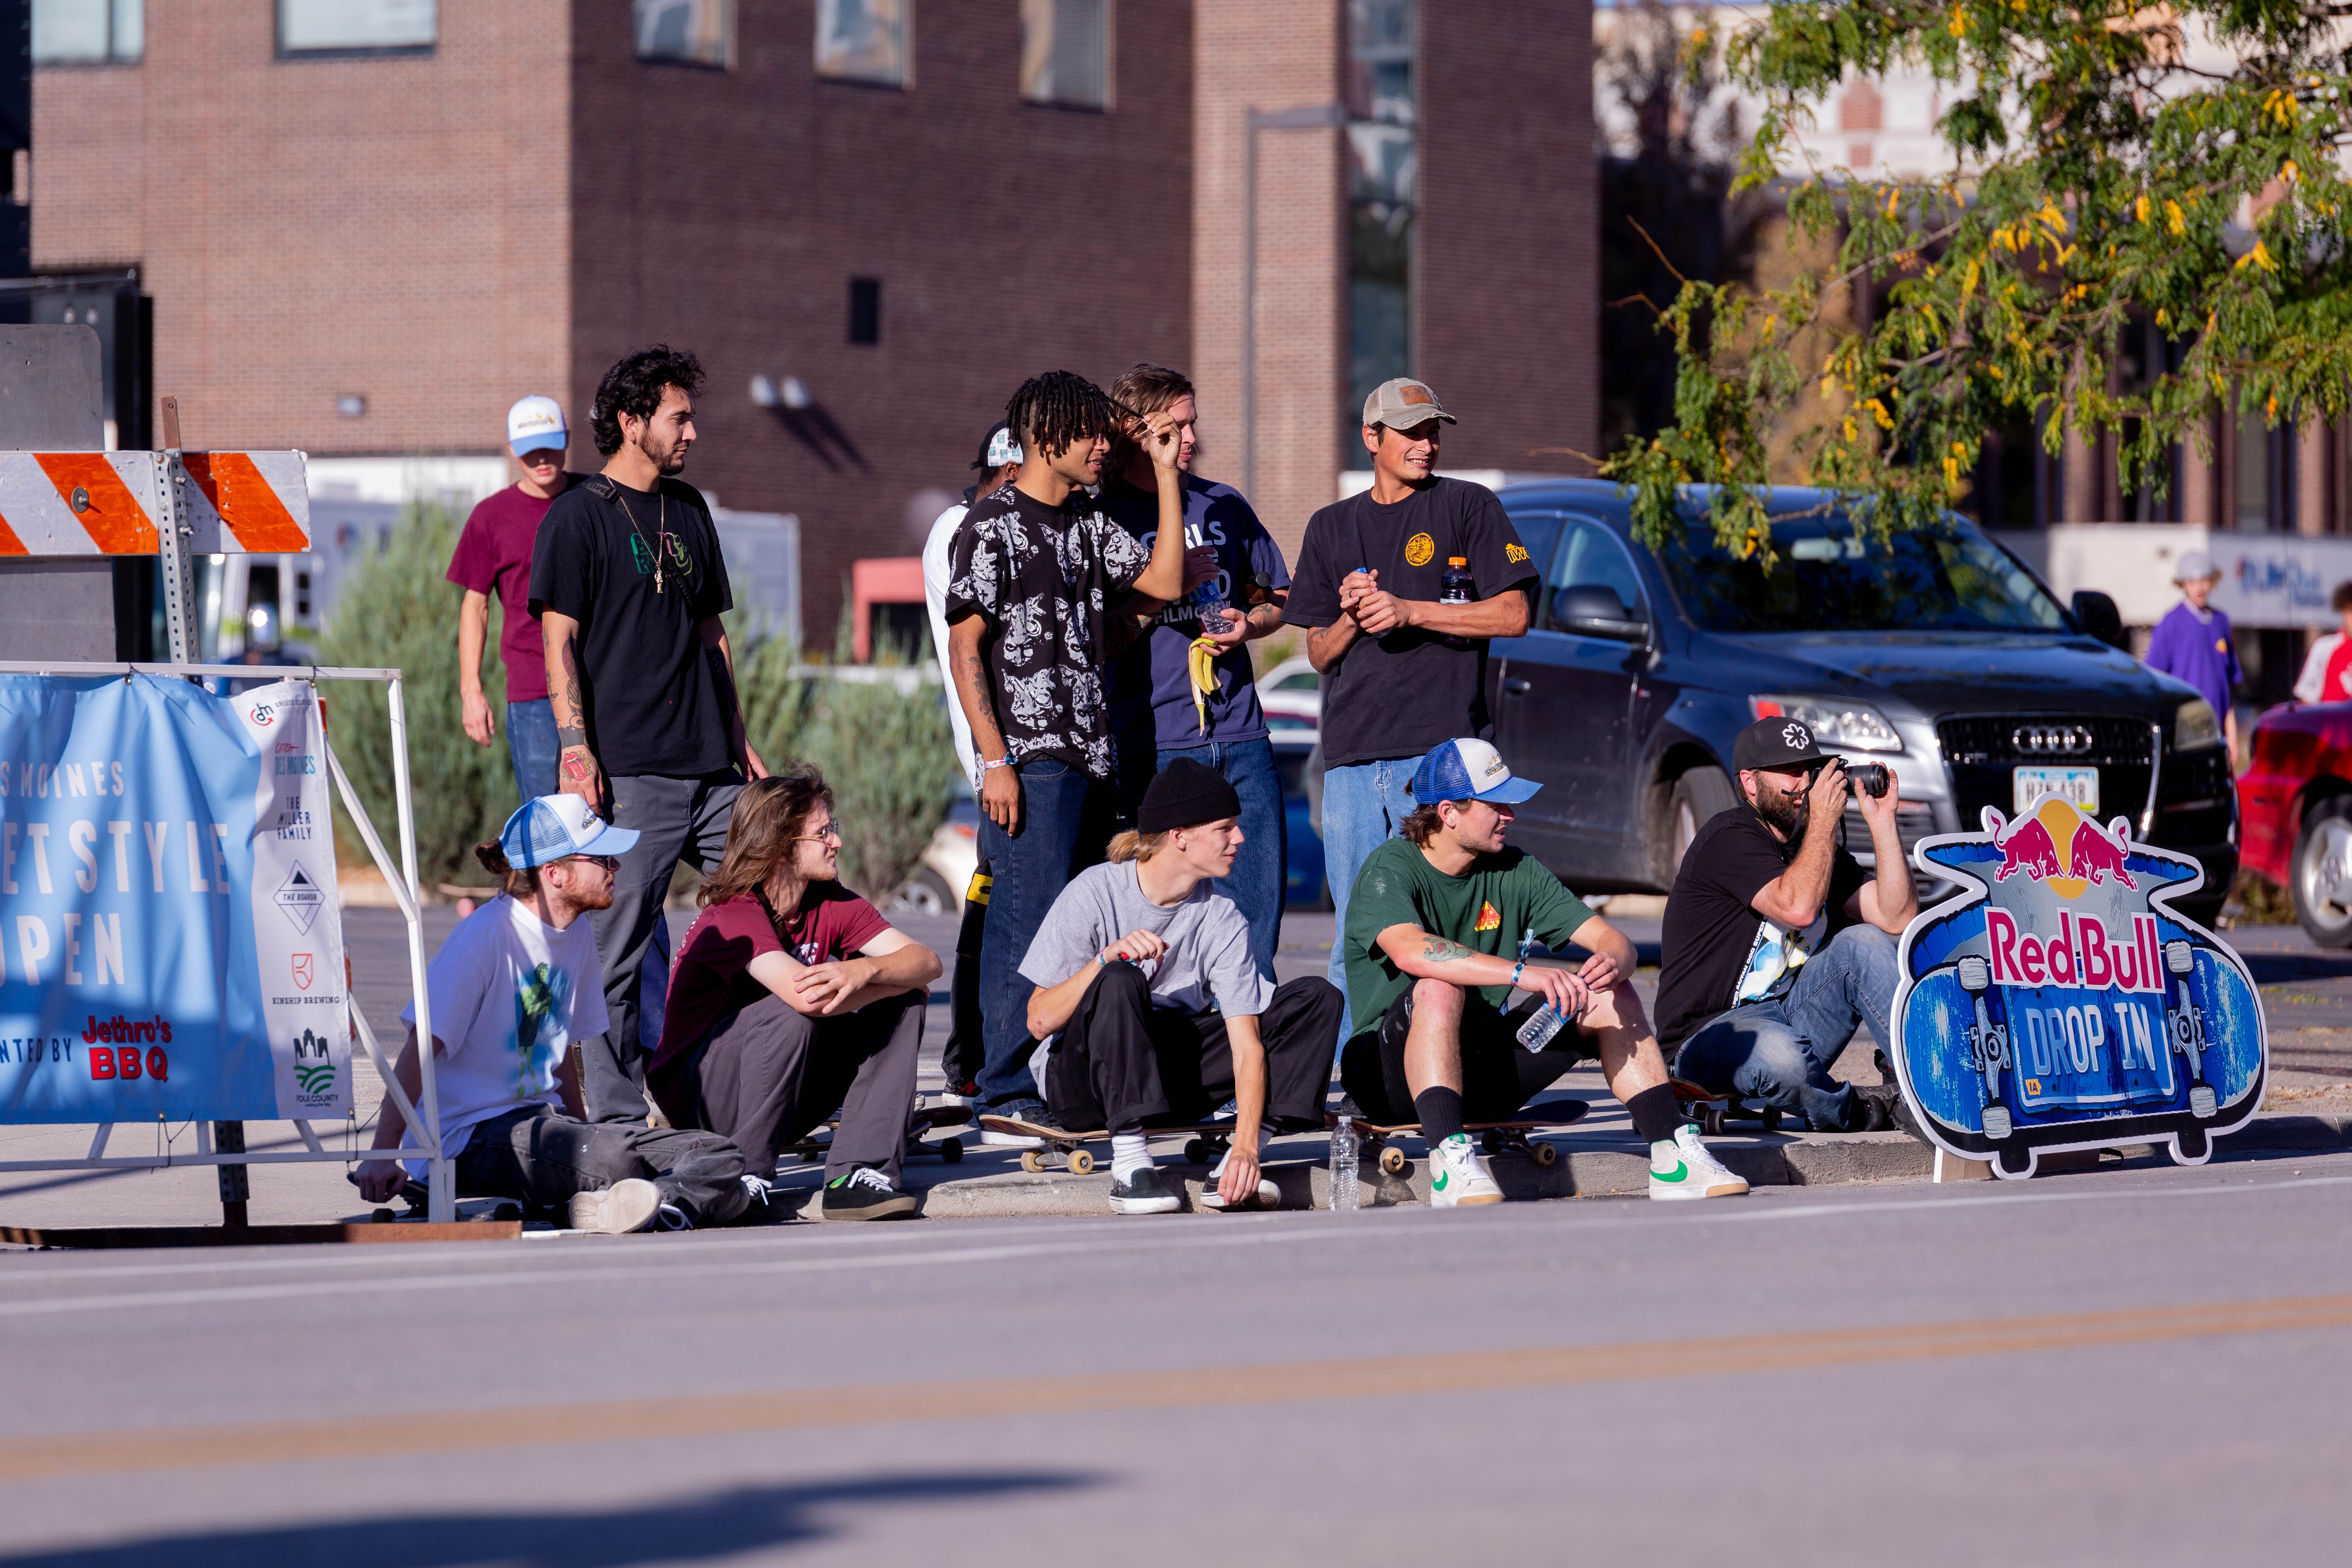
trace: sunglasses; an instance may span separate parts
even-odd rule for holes
[[[846,842],[837,817],[815,833],[793,837],[792,842],[828,842],[838,844]]]

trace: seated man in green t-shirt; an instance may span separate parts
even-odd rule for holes
[[[1465,1121],[1507,1121],[1577,1061],[1598,1052],[1605,1078],[1651,1150],[1650,1197],[1671,1200],[1745,1194],[1748,1184],[1714,1159],[1680,1111],[1655,1037],[1633,987],[1635,948],[1531,857],[1503,843],[1515,806],[1542,787],[1513,776],[1491,743],[1470,738],[1442,742],[1423,759],[1409,787],[1417,809],[1365,861],[1349,898],[1343,942],[1354,1035],[1342,1052],[1342,1086],[1374,1123],[1419,1122],[1431,1150],[1433,1204],[1440,1207],[1500,1203],[1502,1194],[1464,1130]],[[1527,1050],[1515,1037],[1528,1016],[1548,1005],[1570,1021],[1541,1050]],[[1573,943],[1591,953],[1582,965],[1513,956],[1529,935],[1553,951]],[[1506,1010],[1515,989],[1533,994],[1517,1009]]]

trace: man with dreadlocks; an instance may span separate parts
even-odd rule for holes
[[[1044,1110],[1026,1063],[1032,1049],[1025,1010],[1032,986],[1017,971],[1040,925],[1076,869],[1099,860],[1110,828],[1112,744],[1102,672],[1119,644],[1136,635],[1137,618],[1178,597],[1186,584],[1178,428],[1165,412],[1146,416],[1139,443],[1150,457],[1158,487],[1159,523],[1148,545],[1102,512],[1088,488],[1098,485],[1120,409],[1090,381],[1057,370],[1024,381],[1008,405],[1005,417],[1023,456],[1014,483],[975,501],[952,543],[946,611],[956,692],[971,727],[981,775],[981,853],[994,877],[981,943],[983,1062],[979,1077],[980,1110],[1027,1121]],[[989,1132],[988,1142],[1035,1142]]]

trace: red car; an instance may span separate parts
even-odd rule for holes
[[[2251,764],[2237,782],[2242,833],[2242,863],[2289,889],[2300,923],[2317,945],[2339,948],[2352,946],[2352,702],[2283,705],[2263,714],[2254,727]]]

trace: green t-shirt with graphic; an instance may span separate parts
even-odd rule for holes
[[[1412,925],[1485,954],[1515,956],[1523,935],[1531,926],[1538,942],[1554,952],[1565,946],[1594,912],[1537,860],[1517,847],[1481,857],[1460,877],[1441,872],[1411,840],[1397,837],[1381,844],[1365,861],[1348,900],[1344,959],[1353,1028],[1361,1033],[1376,1028],[1388,1009],[1413,983],[1377,945],[1378,933],[1399,924]],[[1498,1011],[1508,1003],[1509,986],[1477,987],[1475,995]]]

